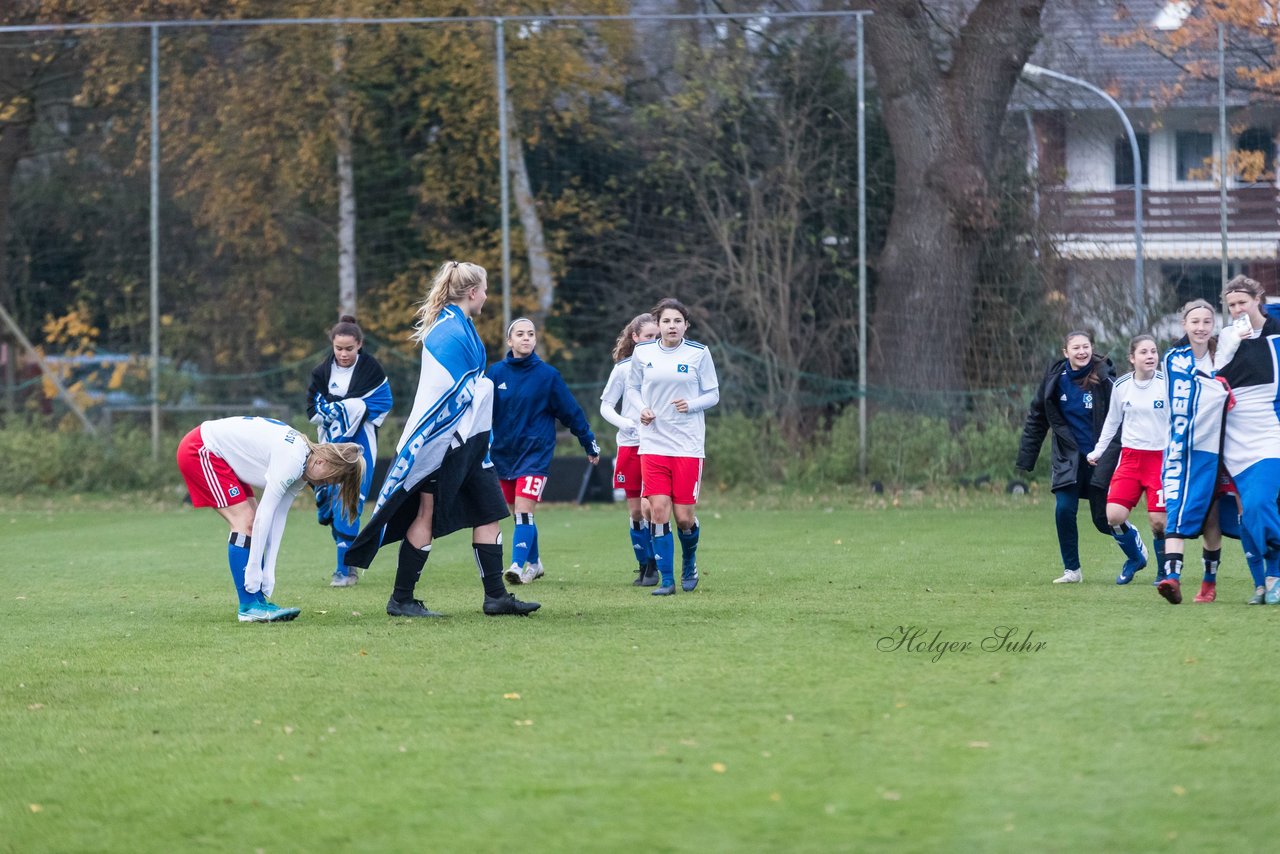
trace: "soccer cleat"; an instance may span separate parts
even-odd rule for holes
[[[699,581],[699,575],[696,566],[682,573],[681,586],[682,590],[686,592],[692,592],[697,588]]]
[[[1182,604],[1182,597],[1179,579],[1173,578],[1165,578],[1156,585],[1156,591],[1172,605]]]
[[[651,592],[651,595],[656,596],[667,596],[674,595],[675,591],[675,587],[674,584],[660,586]]]
[[[443,617],[443,614],[428,609],[423,601],[415,599],[403,602],[392,598],[387,601],[386,613],[391,616],[418,618],[432,618]]]
[[[1053,584],[1081,583],[1082,579],[1082,574],[1081,570],[1065,570],[1062,576],[1053,580]]]
[[[484,614],[489,616],[510,615],[526,616],[540,608],[540,603],[534,602],[525,602],[517,599],[509,592],[499,597],[485,596],[482,608]]]
[[[540,562],[532,564],[527,564],[520,574],[520,584],[529,584],[545,575],[544,570]]]
[[[1199,591],[1192,600],[1197,603],[1208,603],[1216,601],[1216,582],[1204,581],[1203,580]]]
[[[300,614],[300,610],[295,608],[282,608],[261,597],[261,599],[240,607],[238,611],[238,622],[285,622],[293,620]]]
[[[522,570],[520,566],[513,563],[503,574],[503,578],[506,583],[510,585],[519,585],[523,583],[522,574]]]
[[[1265,604],[1270,605],[1280,604],[1280,577],[1266,578],[1267,583],[1264,596],[1264,600]]]
[[[355,586],[358,582],[358,575],[353,569],[348,575],[340,572],[335,571],[331,579],[330,587],[346,587]]]
[[[1144,559],[1140,564],[1132,560],[1127,560],[1124,564],[1121,571],[1116,580],[1116,585],[1124,585],[1130,583],[1137,572],[1145,568],[1147,563]]]
[[[1246,603],[1250,605],[1260,605],[1265,604],[1265,587],[1256,587],[1254,593]]]
[[[658,586],[660,579],[660,574],[657,568],[656,561],[651,559],[639,570],[637,579],[633,583],[634,586],[647,587],[653,587]]]

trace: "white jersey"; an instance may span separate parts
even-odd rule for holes
[[[619,428],[616,437],[616,446],[621,447],[636,447],[640,445],[639,430],[639,410],[626,394],[626,384],[631,366],[631,357],[617,362],[612,370],[601,396],[602,404],[600,410],[602,417],[611,424]],[[617,409],[621,402],[621,412]]]
[[[1157,370],[1149,381],[1137,381],[1133,372],[1117,379],[1113,387],[1107,416],[1091,456],[1101,456],[1113,439],[1117,430],[1121,430],[1121,447],[1138,450],[1163,451],[1169,441],[1169,420],[1167,404],[1167,383],[1163,371]]]
[[[306,483],[303,479],[309,448],[300,433],[282,422],[259,417],[233,417],[203,422],[200,429],[204,446],[227,462],[241,480],[262,490],[255,515],[245,579],[246,590],[252,593],[261,589],[268,597],[274,588],[275,564],[289,508]]]
[[[636,410],[651,409],[656,416],[652,423],[639,427],[639,451],[641,455],[652,454],[679,457],[704,458],[705,421],[704,410],[719,402],[718,381],[710,351],[702,344],[685,339],[673,349],[668,349],[658,340],[638,344],[633,353],[627,381],[627,395]],[[680,399],[688,401],[688,412],[679,412],[671,402]]]

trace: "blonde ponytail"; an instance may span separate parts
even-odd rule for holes
[[[414,331],[411,339],[421,343],[445,306],[465,298],[470,290],[483,286],[487,281],[486,269],[474,263],[450,261],[442,265],[434,275],[430,289],[415,315]]]

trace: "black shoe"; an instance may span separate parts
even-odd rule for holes
[[[500,597],[494,597],[486,596],[483,605],[483,613],[490,616],[503,615],[511,615],[526,616],[540,608],[540,603],[534,602],[524,602],[516,598],[509,592]]]
[[[389,616],[408,617],[443,617],[443,614],[429,610],[421,600],[411,600],[404,602],[392,598],[387,602],[386,612]]]
[[[650,560],[646,565],[634,583],[635,586],[648,587],[655,587],[659,584],[660,576],[655,560]]]

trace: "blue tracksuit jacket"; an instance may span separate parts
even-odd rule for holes
[[[491,451],[491,459],[500,478],[505,480],[527,475],[547,475],[554,452],[557,419],[570,429],[588,455],[599,455],[599,449],[584,412],[574,398],[557,370],[540,359],[536,352],[523,359],[517,359],[508,351],[507,358],[490,366],[486,373],[495,386]]]

